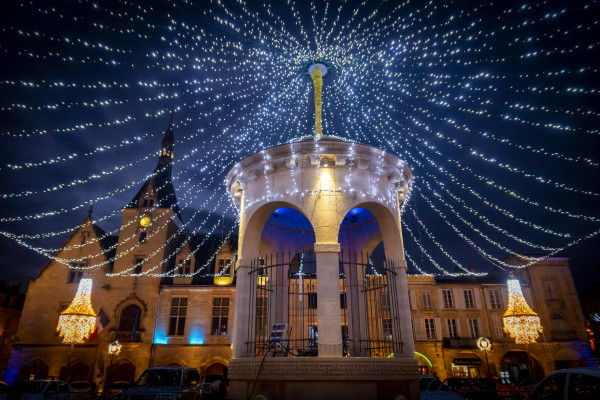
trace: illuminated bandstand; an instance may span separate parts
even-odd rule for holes
[[[412,183],[412,174],[405,162],[394,155],[374,147],[320,135],[320,101],[315,95],[316,111],[315,135],[263,150],[240,161],[227,173],[226,184],[240,215],[234,331],[233,356],[229,367],[230,399],[269,399],[391,398],[417,396],[418,365],[414,353],[401,226],[401,213]],[[315,63],[308,70],[315,84],[315,93],[328,72],[325,63]]]

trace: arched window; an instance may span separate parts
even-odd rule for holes
[[[558,313],[554,313],[552,317],[552,323],[554,332],[555,331],[563,332],[567,330],[565,318],[560,314]]]
[[[123,332],[130,332],[137,331],[141,315],[141,309],[137,305],[131,304],[124,308],[121,312],[118,331]]]

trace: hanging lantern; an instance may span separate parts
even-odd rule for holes
[[[539,316],[528,305],[522,293],[519,281],[516,279],[509,279],[507,283],[509,296],[509,302],[508,307],[503,316],[504,329],[511,337],[515,339],[515,343],[520,344],[524,344],[535,343],[542,329]]]
[[[80,343],[84,343],[85,341],[95,329],[96,321],[96,314],[93,309],[91,303],[91,297],[92,279],[81,279],[76,295],[69,307],[60,314],[57,330],[63,339],[63,343],[71,344]]]

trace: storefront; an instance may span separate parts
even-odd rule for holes
[[[453,360],[451,368],[452,368],[452,377],[473,378],[477,378],[481,377],[481,373],[482,361],[478,356],[472,353],[459,353]]]

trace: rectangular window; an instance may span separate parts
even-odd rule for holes
[[[392,322],[391,318],[383,318],[382,321],[382,325],[383,335],[384,339],[392,340]]]
[[[449,309],[453,308],[453,302],[452,293],[451,289],[443,289],[443,299],[444,307],[445,309]]]
[[[317,307],[317,293],[309,293],[307,294],[308,304],[308,308],[311,309],[316,309]]]
[[[144,259],[145,258],[139,257],[135,259],[135,263],[134,274],[141,274],[142,270],[142,266]]]
[[[474,309],[475,307],[473,293],[472,289],[466,289],[464,290],[465,304],[465,308],[468,309]]]
[[[82,268],[84,269],[87,267],[87,263],[71,263],[71,268],[74,268],[68,271],[67,282],[68,283],[79,283],[83,275],[83,272]]]
[[[227,328],[229,305],[229,298],[213,298],[213,309],[212,326],[211,335],[227,336]]]
[[[340,307],[341,309],[345,309],[347,308],[346,297],[346,293],[340,293]]]
[[[143,232],[140,232],[139,241],[141,243],[145,243],[146,241],[147,234],[144,230]]]
[[[458,334],[457,321],[456,319],[447,319],[447,329],[448,337],[453,338],[458,338]]]
[[[500,290],[498,289],[490,289],[489,291],[490,307],[493,309],[500,309],[502,308],[502,304],[500,294]]]
[[[411,326],[413,334],[413,340],[417,339],[416,338],[415,328],[414,324],[414,320],[415,319],[411,318]]]
[[[423,309],[426,310],[430,310],[432,309],[431,292],[428,290],[423,290],[422,293]]]
[[[189,275],[191,272],[191,260],[189,259],[183,259],[178,261],[178,267],[177,271],[178,275]]]
[[[480,336],[479,322],[478,319],[468,318],[467,320],[468,322],[470,334],[472,338],[479,338]]]
[[[217,275],[220,276],[231,276],[230,270],[231,259],[220,259],[218,260],[217,269]]]
[[[502,338],[504,337],[503,326],[501,317],[497,316],[493,316],[493,322],[495,334],[496,338]]]
[[[559,298],[558,290],[554,281],[544,281],[546,294],[548,300],[558,300]]]
[[[169,329],[168,336],[184,336],[185,325],[187,310],[187,303],[188,299],[184,297],[180,298],[172,298],[171,307]]]
[[[429,339],[435,339],[436,337],[435,322],[433,318],[425,318],[425,328],[426,338]]]

